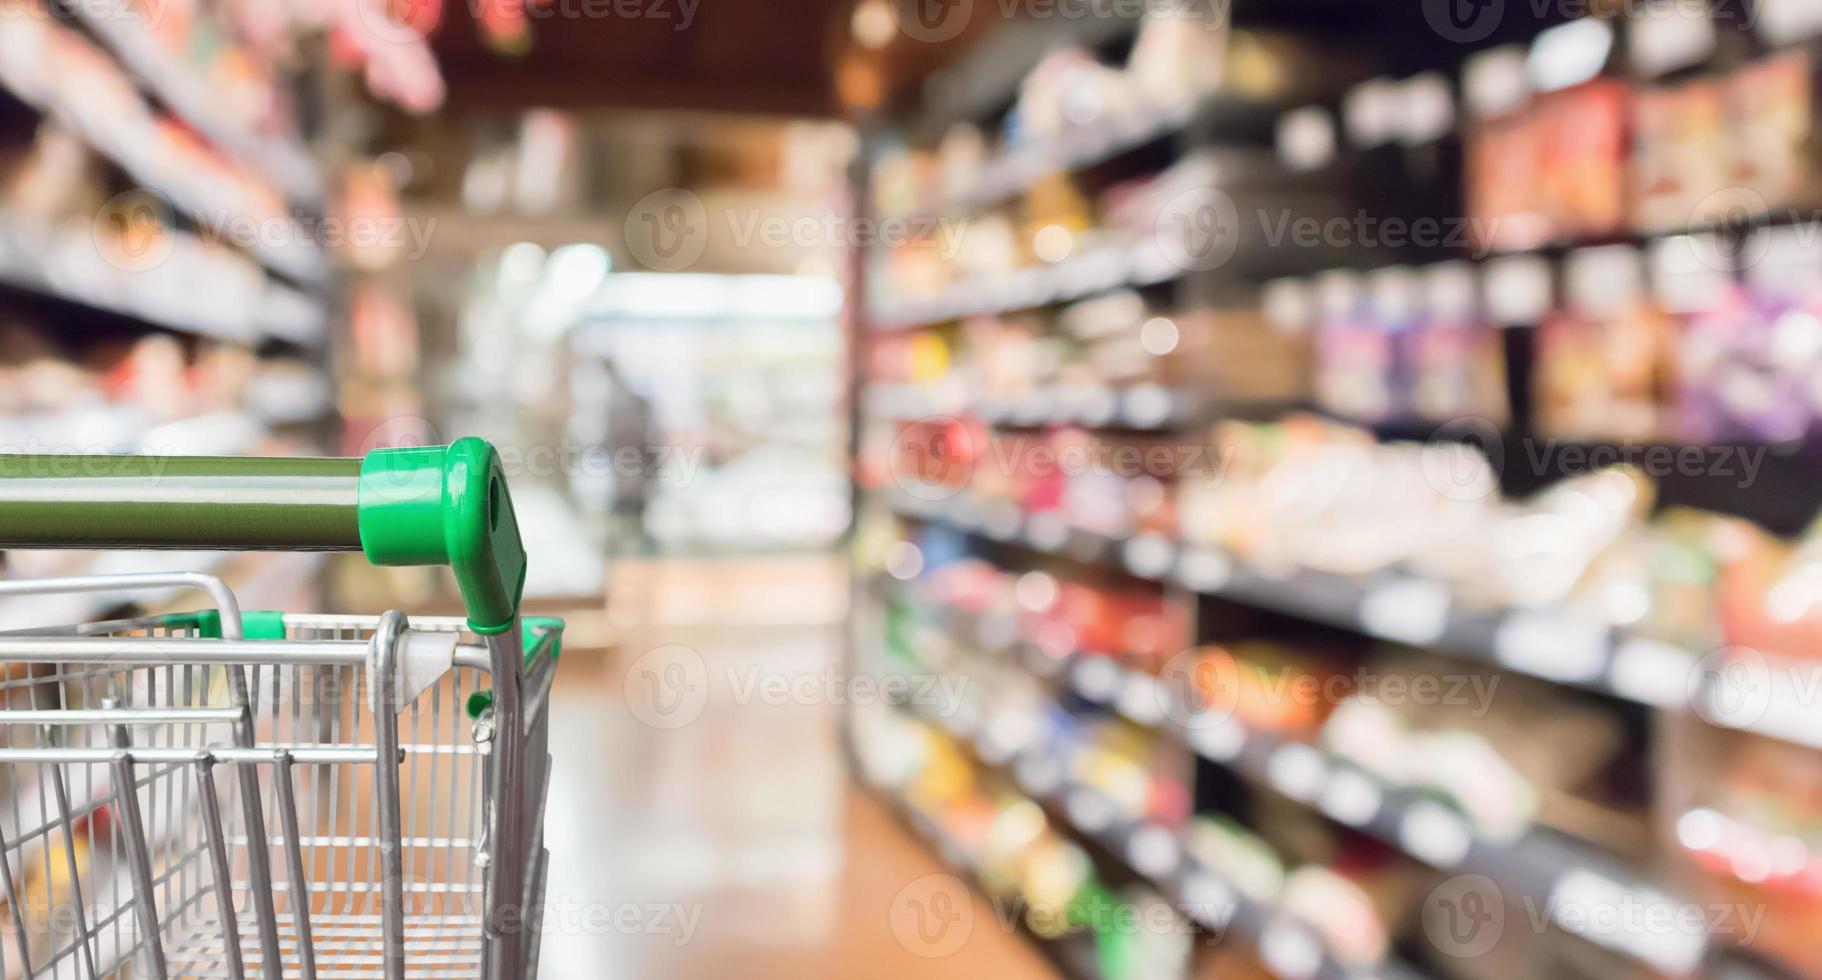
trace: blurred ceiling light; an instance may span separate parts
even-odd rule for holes
[[[862,46],[874,50],[884,49],[893,41],[897,28],[896,22],[887,0],[864,0],[855,8],[851,22],[852,33]]]
[[[544,271],[545,284],[548,288],[579,298],[589,296],[603,284],[612,266],[611,258],[603,247],[591,243],[579,243],[560,247],[552,253]]]
[[[525,309],[524,325],[529,332],[542,337],[557,337],[571,327],[587,305],[587,301],[597,293],[606,281],[612,266],[611,258],[602,247],[589,243],[578,243],[557,248],[543,264],[541,280],[538,289]]]

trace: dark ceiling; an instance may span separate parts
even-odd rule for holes
[[[485,45],[465,3],[450,2],[450,15],[434,44],[448,82],[451,107],[459,112],[529,107],[676,109],[795,115],[834,115],[837,109],[832,80],[851,0],[552,0],[531,22],[532,48],[523,56],[502,55]]]

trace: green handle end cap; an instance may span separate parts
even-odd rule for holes
[[[362,548],[369,560],[380,566],[448,564],[455,574],[473,632],[492,636],[510,629],[517,615],[526,573],[526,559],[503,468],[495,449],[482,439],[464,438],[447,447],[384,449],[371,452],[363,460],[359,481],[358,522]]]

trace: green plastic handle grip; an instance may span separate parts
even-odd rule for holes
[[[455,574],[474,631],[492,635],[511,629],[522,593],[526,560],[498,452],[484,440],[468,438],[444,447],[375,450],[362,459],[328,459],[69,455],[47,456],[0,455],[0,548],[27,548],[360,551],[378,565],[449,565]]]

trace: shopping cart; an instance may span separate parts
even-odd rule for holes
[[[541,834],[548,773],[546,710],[563,624],[518,615],[525,560],[498,455],[480,439],[446,447],[376,451],[362,460],[100,457],[0,457],[0,547],[362,551],[377,565],[450,565],[464,599],[466,618],[355,617],[244,611],[221,580],[204,574],[106,576],[0,583],[0,596],[198,588],[211,600],[203,611],[0,633],[0,978],[203,977],[533,977],[537,970],[537,920],[547,858]]]

